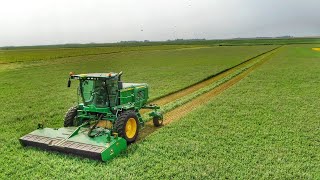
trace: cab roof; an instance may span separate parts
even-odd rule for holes
[[[110,79],[118,76],[119,75],[118,73],[110,72],[108,73],[90,73],[82,74],[72,75],[71,73],[70,77],[73,79],[94,79],[92,80],[101,79]]]

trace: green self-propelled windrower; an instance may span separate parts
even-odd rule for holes
[[[69,88],[71,84],[71,79],[79,80],[78,95],[78,104],[70,108],[65,115],[64,123],[64,127],[56,129],[52,128],[44,128],[42,124],[38,124],[38,129],[24,136],[19,139],[22,145],[27,146],[34,146],[49,150],[53,150],[70,153],[101,160],[106,161],[116,156],[120,153],[126,150],[128,144],[136,141],[139,131],[144,124],[144,121],[139,111],[142,109],[149,109],[153,110],[149,114],[153,120],[154,126],[161,126],[164,118],[159,110],[159,106],[152,104],[147,104],[148,98],[148,85],[144,83],[122,83],[121,78],[122,72],[119,73],[92,73],[75,75],[71,72],[68,84]]]

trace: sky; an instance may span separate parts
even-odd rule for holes
[[[320,35],[320,0],[195,0],[27,0],[0,0],[0,46],[46,45],[51,44],[78,43],[103,43],[136,40],[146,40],[159,41],[171,39],[222,39],[244,37],[281,36],[285,35],[298,36],[313,36]]]

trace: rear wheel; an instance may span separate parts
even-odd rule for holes
[[[78,110],[77,106],[73,106],[75,107],[71,107],[67,112],[64,119],[64,127],[74,126],[74,120],[77,114],[77,110]]]
[[[139,127],[138,118],[135,112],[136,111],[130,110],[122,113],[121,114],[118,118],[115,123],[115,128],[119,136],[124,138],[127,142],[127,143],[131,143],[135,141],[137,139],[139,131]]]

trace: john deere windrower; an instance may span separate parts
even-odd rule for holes
[[[79,80],[78,95],[78,104],[67,111],[64,121],[64,127],[56,129],[50,128],[44,128],[42,124],[38,124],[38,129],[24,136],[19,139],[22,145],[27,146],[34,146],[49,150],[53,150],[70,153],[101,160],[106,161],[116,156],[127,148],[127,144],[134,142],[138,138],[139,130],[145,124],[139,111],[141,109],[152,109],[149,115],[153,120],[154,126],[161,126],[163,118],[158,106],[153,104],[147,104],[148,96],[148,85],[144,83],[122,83],[121,78],[122,72],[119,73],[95,73],[74,75],[72,72],[68,82],[68,88],[71,84],[71,79]]]

